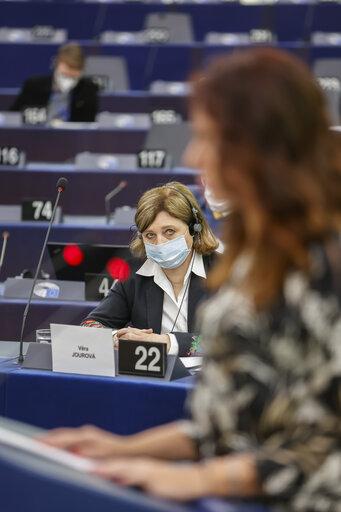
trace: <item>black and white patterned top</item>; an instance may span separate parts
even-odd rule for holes
[[[191,419],[183,424],[186,432],[196,441],[201,458],[240,452],[253,452],[263,488],[274,510],[297,512],[341,512],[341,292],[336,283],[340,276],[337,272],[333,273],[324,249],[317,245],[311,251],[312,267],[311,276],[307,277],[299,272],[292,272],[285,280],[282,296],[272,308],[262,313],[256,313],[245,297],[226,287],[207,303],[201,313],[204,363],[196,388],[189,399]],[[341,261],[341,250],[338,242],[336,260]]]

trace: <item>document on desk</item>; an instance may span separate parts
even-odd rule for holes
[[[44,458],[82,472],[90,472],[95,468],[96,464],[94,461],[83,457],[74,455],[65,451],[44,444],[34,439],[0,426],[0,444],[11,447],[17,450],[21,450],[36,456]]]
[[[192,375],[200,371],[202,366],[202,356],[191,356],[189,357],[181,357],[180,359],[184,366],[189,370]]]
[[[56,324],[51,324],[52,365],[53,371],[57,372],[104,376],[115,377],[115,372],[114,348],[111,329],[101,328],[94,328]]]

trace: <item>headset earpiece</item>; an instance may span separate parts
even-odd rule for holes
[[[143,237],[141,232],[137,231],[137,237],[140,239],[144,238]]]
[[[167,188],[177,191],[179,193],[185,198],[189,205],[191,209],[193,216],[194,222],[192,221],[189,225],[189,232],[191,236],[193,236],[197,235],[197,239],[199,245],[201,241],[201,239],[200,234],[202,230],[202,224],[197,214],[198,214],[198,210],[196,209],[191,201],[187,195],[178,189],[177,188],[168,186]]]

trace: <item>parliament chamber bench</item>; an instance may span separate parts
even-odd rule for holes
[[[195,42],[203,41],[206,33],[210,31],[225,32],[247,32],[253,29],[268,29],[275,33],[279,41],[292,41],[305,40],[307,36],[307,30],[316,31],[338,32],[340,28],[339,23],[341,6],[335,2],[292,2],[284,1],[267,4],[246,5],[238,2],[219,2],[195,3],[185,2],[181,4],[166,5],[162,2],[145,3],[109,2],[104,6],[99,2],[66,1],[62,3],[58,1],[45,2],[41,1],[30,2],[14,1],[9,2],[1,1],[1,7],[7,27],[32,27],[36,25],[51,25],[57,28],[66,28],[70,39],[76,40],[97,38],[101,32],[106,30],[127,31],[138,31],[143,29],[145,19],[147,15],[154,12],[164,13],[184,13],[189,15],[192,22]],[[74,19],[78,19],[78,23],[74,23]]]
[[[101,44],[90,41],[79,41],[86,55],[94,55],[123,57],[127,63],[130,88],[134,90],[146,90],[155,80],[172,81],[186,81],[190,73],[201,68],[214,54],[233,52],[237,49],[246,48],[255,45],[251,44],[240,45],[236,43],[229,45],[196,43],[186,44],[129,44],[125,45],[113,44]],[[41,44],[33,43],[0,43],[0,60],[4,62],[16,62],[16,66],[10,66],[0,79],[0,88],[20,87],[24,80],[30,76],[48,73],[53,59],[57,52],[59,45],[48,43]],[[339,57],[341,53],[339,45],[311,45],[303,40],[273,43],[277,47],[290,52],[310,63],[319,58],[326,58]]]
[[[61,200],[61,207],[65,215],[87,216],[92,215],[105,215],[104,197],[123,180],[127,185],[111,201],[111,209],[127,205],[136,207],[139,198],[146,190],[171,181],[178,181],[188,185],[193,185],[199,177],[197,172],[184,168],[175,168],[170,170],[156,169],[141,169],[131,170],[109,169],[99,169],[87,170],[77,169],[73,164],[65,165],[36,163],[21,167],[0,167],[0,180],[4,185],[0,187],[0,205],[20,205],[23,198],[46,197],[54,198],[55,188],[59,176],[65,176],[69,181],[67,190]],[[0,209],[0,226],[6,219],[6,211],[2,213]],[[12,215],[9,210],[8,216]],[[78,223],[83,219],[79,218]]]
[[[188,117],[188,97],[182,94],[162,94],[152,93],[148,91],[119,91],[115,92],[105,91],[101,91],[99,95],[99,105],[98,112],[133,113],[147,113],[151,114],[156,110],[166,110],[170,109],[179,114],[185,121]],[[9,110],[20,90],[17,86],[13,88],[0,88],[0,112]]]

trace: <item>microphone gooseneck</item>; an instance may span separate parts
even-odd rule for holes
[[[5,232],[2,233],[3,242],[2,247],[0,258],[0,272],[3,265],[5,253],[7,245],[7,241],[9,237],[9,233],[5,231]]]
[[[68,183],[67,179],[63,177],[60,177],[56,185],[57,189],[57,195],[48,227],[43,246],[41,251],[39,260],[34,277],[28,301],[25,308],[22,321],[20,337],[20,342],[19,355],[17,363],[21,363],[24,361],[23,352],[23,338],[26,321],[27,316],[32,299],[33,294],[36,283],[40,270],[42,262],[43,257],[49,236],[54,219],[59,200],[61,194],[65,189]]]
[[[110,221],[111,214],[110,209],[110,200],[115,196],[128,185],[126,181],[121,181],[117,187],[116,187],[110,192],[105,196],[105,204],[106,220],[108,224]]]

